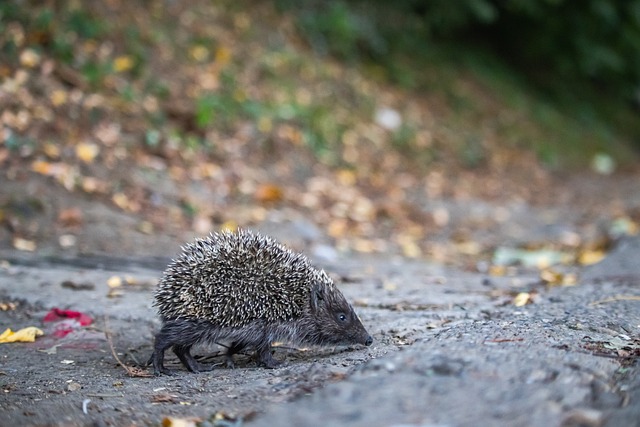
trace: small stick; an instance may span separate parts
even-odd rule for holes
[[[104,317],[105,329],[105,335],[107,339],[112,355],[119,365],[123,367],[129,376],[134,377],[152,377],[146,370],[139,369],[141,368],[130,367],[124,364],[117,355],[114,347],[112,338],[112,334],[110,330],[108,318],[106,313]]]

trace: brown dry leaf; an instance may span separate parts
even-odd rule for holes
[[[60,156],[60,149],[58,145],[54,143],[48,142],[43,145],[43,150],[46,156],[51,159],[58,159]]]
[[[281,187],[274,184],[263,184],[257,188],[254,194],[254,198],[259,202],[264,203],[271,203],[281,201],[283,198],[283,191]]]
[[[169,394],[167,393],[160,393],[152,396],[151,401],[153,403],[174,403],[178,401],[178,396]]]
[[[83,221],[83,213],[79,208],[75,207],[73,208],[68,208],[61,211],[58,216],[58,223],[63,227],[76,227],[82,225]]]
[[[12,311],[16,309],[18,305],[17,303],[13,302],[0,302],[0,311]]]
[[[112,196],[112,201],[120,208],[127,211],[132,212],[138,212],[141,208],[139,203],[131,199],[123,193],[117,193]]]

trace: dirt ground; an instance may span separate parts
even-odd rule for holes
[[[215,371],[193,375],[183,370],[175,358],[169,355],[168,366],[178,370],[175,376],[152,377],[142,365],[150,355],[153,335],[160,325],[151,306],[151,293],[156,281],[186,235],[156,237],[134,232],[130,215],[87,201],[87,234],[80,233],[85,252],[111,252],[107,255],[58,254],[45,248],[55,246],[57,235],[41,242],[41,252],[33,254],[6,247],[0,251],[0,300],[5,304],[0,312],[0,324],[15,330],[29,326],[40,326],[46,334],[32,343],[0,344],[1,425],[155,425],[187,419],[209,425],[340,425],[344,426],[429,425],[639,425],[638,360],[640,330],[638,241],[633,239],[611,240],[614,249],[604,261],[591,267],[565,266],[559,269],[578,278],[575,286],[551,286],[540,279],[539,270],[514,266],[501,276],[482,271],[482,261],[472,270],[393,255],[334,254],[321,234],[310,240],[299,236],[312,226],[300,221],[264,222],[260,228],[293,246],[302,248],[336,279],[376,341],[371,347],[323,348],[278,348],[274,356],[286,362],[282,368],[269,370],[257,367],[251,355],[241,355],[234,370],[225,367],[220,348],[202,348],[195,352],[207,362],[221,365]],[[572,229],[587,233],[583,213],[594,210],[584,189],[584,204],[519,207],[511,222],[486,239],[505,242],[552,240]],[[54,334],[60,324],[41,322],[51,307],[81,311],[95,320],[60,339]],[[618,195],[615,202],[630,211],[640,206],[632,177],[625,177],[608,190],[606,180],[593,180],[599,194]],[[475,200],[467,205],[451,203],[460,214],[491,209],[491,204]],[[530,296],[529,304],[519,307],[513,303],[515,295],[525,292]],[[124,283],[113,288],[114,276]],[[478,240],[487,231],[478,228]],[[55,201],[55,190],[46,195]]]

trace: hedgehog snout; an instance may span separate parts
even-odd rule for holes
[[[370,346],[373,342],[373,338],[369,335],[366,339],[364,343],[365,346]]]

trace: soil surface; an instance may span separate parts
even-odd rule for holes
[[[586,268],[566,268],[579,279],[574,286],[545,286],[536,271],[513,267],[508,275],[493,276],[400,257],[350,256],[318,263],[335,277],[376,341],[371,347],[300,348],[278,347],[274,356],[286,363],[273,371],[258,367],[250,354],[239,356],[234,370],[225,367],[221,348],[201,348],[194,352],[206,362],[220,365],[210,373],[190,374],[168,353],[167,366],[176,370],[176,375],[153,377],[143,365],[150,355],[153,336],[160,325],[151,306],[151,291],[169,258],[96,256],[55,257],[3,250],[0,277],[1,301],[14,304],[0,312],[0,323],[15,330],[29,326],[39,326],[46,332],[33,343],[0,344],[0,370],[2,425],[154,425],[188,419],[210,425],[325,425],[348,426],[432,425],[599,426],[640,425],[640,389],[638,359],[640,351],[640,239],[621,238],[604,261]],[[89,326],[66,325],[74,330],[63,337],[55,337],[62,323],[41,321],[52,307],[81,311],[96,320]],[[533,303],[516,307],[512,298],[522,292],[528,292]]]

